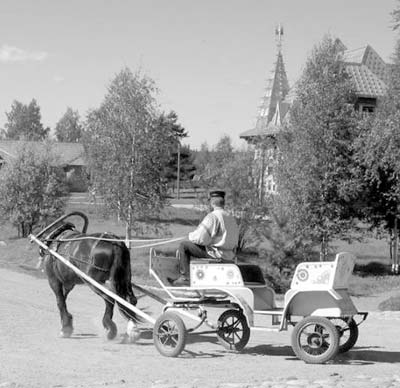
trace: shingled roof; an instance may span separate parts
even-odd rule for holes
[[[69,143],[55,142],[51,144],[51,148],[54,154],[56,155],[61,166],[82,166],[86,164],[84,158],[84,150],[82,144],[78,143]],[[38,152],[43,152],[47,144],[43,142],[8,140],[0,140],[0,157],[7,161],[16,158],[22,149],[26,147]]]
[[[356,95],[360,97],[375,98],[383,96],[386,88],[386,84],[371,71],[367,66],[363,64],[360,65],[356,64],[346,64],[346,70],[354,82]]]
[[[347,49],[343,51],[343,62],[345,63],[347,71],[353,80],[355,85],[357,96],[362,97],[375,98],[383,96],[385,92],[388,75],[389,65],[385,63],[381,57],[377,53],[369,44],[365,46],[357,49],[349,50]]]

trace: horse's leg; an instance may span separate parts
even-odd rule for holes
[[[65,320],[63,323],[62,334],[63,332],[63,337],[69,337],[72,335],[73,331],[73,317],[69,312],[67,309],[66,300],[68,295],[74,287],[75,286],[74,282],[69,284],[64,284],[63,288],[64,294],[64,298],[65,316]],[[65,326],[64,324],[65,321]]]
[[[61,329],[60,336],[66,338],[70,337],[73,332],[73,327],[72,323],[73,319],[72,315],[68,312],[66,304],[66,297],[70,290],[66,293],[64,292],[64,288],[61,282],[57,278],[53,277],[49,278],[49,284],[56,296],[57,305],[59,310],[62,328]]]
[[[117,334],[117,327],[115,323],[114,323],[112,319],[113,315],[114,305],[115,302],[107,297],[104,298],[105,302],[105,306],[106,305],[104,314],[102,322],[103,323],[103,327],[107,330],[107,337],[110,341],[111,340],[115,338]]]

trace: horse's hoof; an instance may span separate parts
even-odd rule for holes
[[[136,329],[137,330],[132,330],[132,331],[128,333],[129,343],[133,343],[137,342],[140,338],[141,333],[140,332],[140,331]]]
[[[65,327],[64,329],[63,327],[60,333],[60,337],[63,338],[70,338],[73,332],[73,328],[71,327]]]
[[[113,321],[110,325],[109,329],[107,331],[107,338],[108,340],[112,340],[115,339],[116,336],[118,331],[117,328],[117,327]]]
[[[135,343],[140,337],[140,332],[137,327],[136,323],[131,320],[129,320],[127,326],[127,332],[128,342],[131,343]]]

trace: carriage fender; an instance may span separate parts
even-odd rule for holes
[[[254,298],[252,291],[246,287],[234,287],[230,288],[226,287],[224,288],[218,288],[218,289],[231,296],[234,301],[240,306],[243,311],[244,315],[246,318],[249,327],[252,327],[254,324],[254,316],[253,312]]]
[[[282,316],[284,317],[281,324],[281,331],[285,322],[289,316],[303,316],[303,317],[312,315],[317,316],[333,317],[348,316],[352,316],[356,314],[357,310],[350,297],[347,289],[337,290],[328,289],[330,290],[305,291],[289,290],[285,296],[285,305]]]

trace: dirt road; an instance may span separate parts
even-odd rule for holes
[[[290,332],[278,333],[253,333],[246,349],[240,354],[229,353],[218,344],[214,335],[192,335],[189,339],[186,349],[179,358],[167,358],[160,355],[154,347],[151,337],[151,327],[142,326],[143,338],[136,344],[123,344],[120,336],[110,342],[105,339],[101,323],[104,303],[85,286],[77,287],[69,297],[70,312],[74,315],[75,334],[69,339],[58,338],[59,319],[54,297],[45,279],[38,278],[0,268],[0,388],[15,387],[158,387],[285,387],[364,386],[369,387],[400,386],[400,315],[396,313],[373,313],[360,328],[360,338],[354,349],[327,365],[308,365],[294,357],[290,344]],[[146,297],[139,299],[139,307],[157,316],[162,306]],[[367,300],[355,300],[359,308],[376,307],[378,299],[371,298]],[[115,318],[121,333],[125,331],[126,323],[116,311]]]

